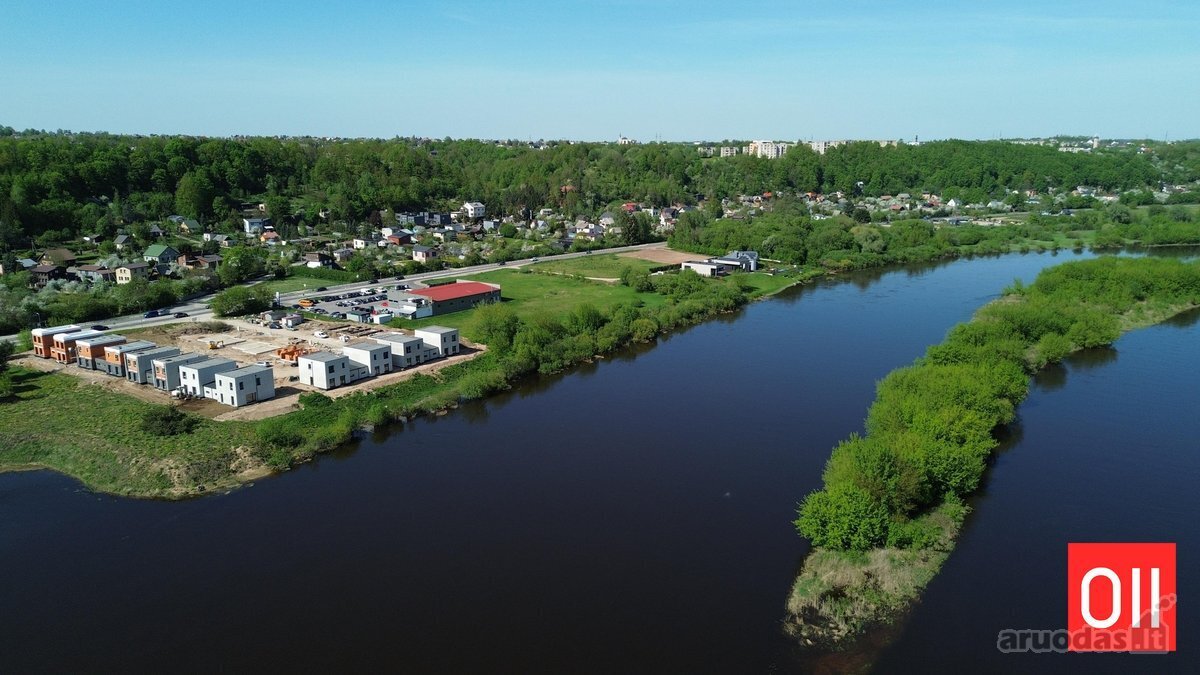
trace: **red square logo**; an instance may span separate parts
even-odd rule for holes
[[[1069,651],[1081,652],[1168,652],[1176,650],[1176,545],[1172,543],[1069,543],[1068,548],[1068,629],[1070,637]]]

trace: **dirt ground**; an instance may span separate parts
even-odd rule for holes
[[[280,388],[277,384],[276,398],[235,409],[216,404],[222,412],[212,418],[219,421],[232,420],[252,421],[264,419],[289,412],[298,408],[298,401],[300,394],[309,391],[320,391],[331,398],[338,398],[357,392],[368,391],[400,382],[410,378],[418,373],[430,374],[449,366],[469,360],[483,353],[483,349],[467,349],[457,355],[398,371],[360,381],[355,384],[326,391],[294,382],[289,382]],[[287,366],[286,375],[294,372]],[[206,403],[217,403],[210,400]]]
[[[665,248],[652,248],[623,252],[617,255],[656,262],[663,264],[676,264],[688,261],[700,259],[706,257],[700,254],[676,251],[663,247]]]

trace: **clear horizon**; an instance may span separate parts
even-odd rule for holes
[[[984,9],[940,1],[909,3],[851,2],[838,9],[767,2],[751,9],[704,2],[617,2],[612,4],[464,2],[453,5],[360,2],[349,5],[267,2],[250,5],[221,1],[183,8],[126,2],[99,12],[77,1],[7,9],[0,78],[0,123],[16,128],[198,136],[404,137],[613,141],[621,134],[641,142],[741,139],[809,140],[860,139],[1012,139],[1071,135],[1131,139],[1177,140],[1200,137],[1200,47],[1194,37],[1200,27],[1200,6],[1177,6],[1158,0],[1135,7],[1113,2],[1037,4],[1024,0]]]

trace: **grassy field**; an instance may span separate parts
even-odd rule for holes
[[[524,317],[548,316],[557,317],[572,310],[580,304],[589,303],[600,309],[609,308],[624,303],[632,303],[652,306],[664,303],[666,298],[654,293],[639,293],[626,286],[579,279],[551,274],[540,274],[515,270],[498,270],[463,278],[501,285],[501,299]],[[403,320],[396,325],[402,328],[417,328],[429,325],[440,325],[462,328],[468,324],[473,312],[468,310],[409,322]]]
[[[17,400],[0,405],[0,468],[48,467],[76,477],[94,489],[121,494],[171,497],[192,493],[195,485],[204,485],[207,490],[236,485],[232,473],[262,466],[252,454],[238,449],[252,447],[256,441],[251,424],[202,420],[192,433],[173,437],[151,436],[140,429],[143,414],[157,406],[89,384],[69,375],[43,372],[16,367],[12,369],[17,389]]]
[[[658,265],[658,263],[614,254],[602,255],[593,254],[571,259],[539,263],[534,267],[538,271],[546,271],[564,274],[580,275],[586,277],[612,279],[619,278],[625,268],[641,269],[648,270]]]
[[[278,279],[265,282],[259,285],[273,292],[286,293],[305,290],[314,290],[320,287],[327,287],[341,282],[339,282],[299,275],[295,276],[290,276],[284,279]]]

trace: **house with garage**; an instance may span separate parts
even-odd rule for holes
[[[176,262],[179,257],[179,252],[170,246],[162,244],[155,244],[148,247],[143,254],[143,261],[152,266],[161,274],[165,274],[170,268],[171,263]]]

